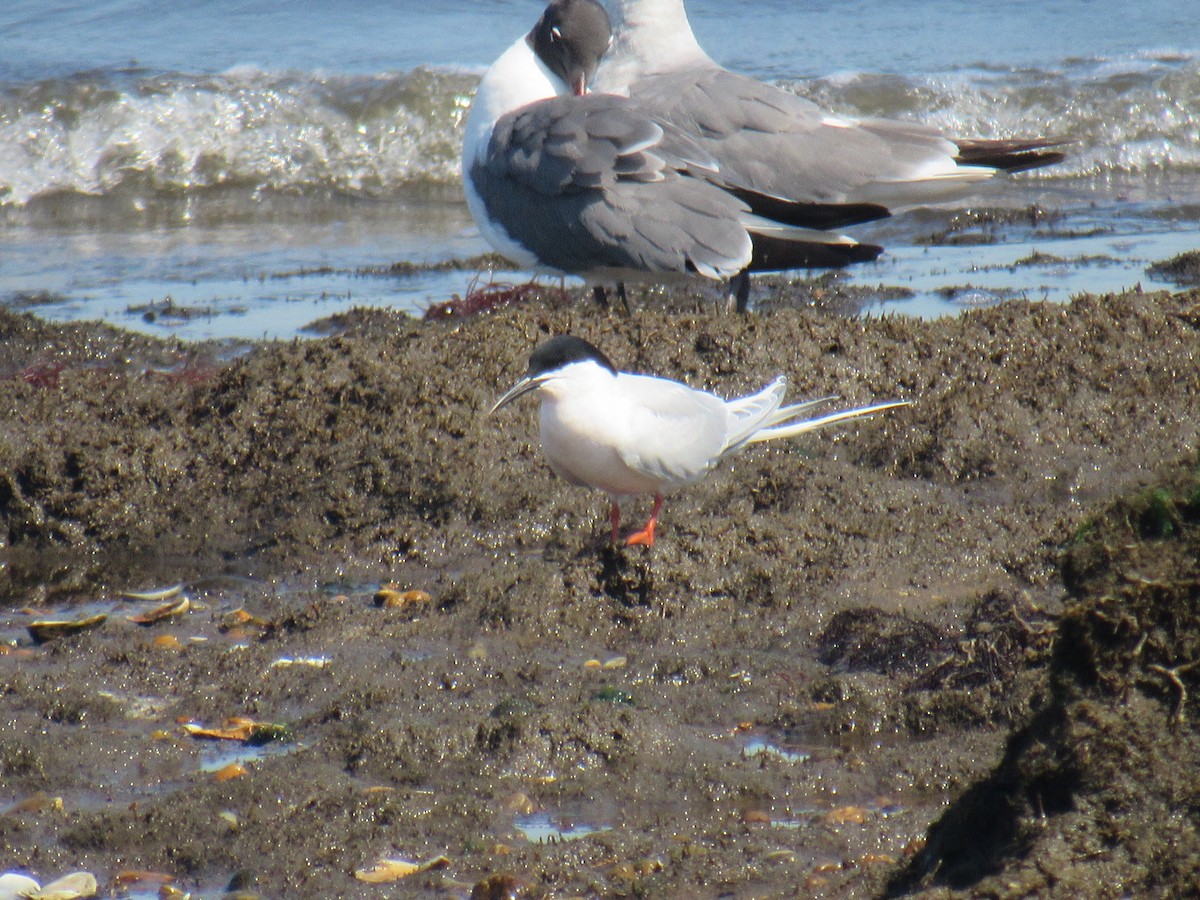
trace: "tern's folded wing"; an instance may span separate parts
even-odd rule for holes
[[[686,484],[700,477],[712,467],[719,458],[726,439],[727,415],[723,401],[714,395],[690,389],[683,385],[655,378],[622,374],[620,378],[628,396],[636,396],[636,403],[630,403],[623,416],[627,438],[617,450],[626,466],[639,473],[665,482],[669,486]]]

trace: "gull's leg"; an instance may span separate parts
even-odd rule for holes
[[[595,285],[593,288],[593,298],[596,305],[605,308],[609,308],[609,298],[607,289],[600,285]],[[631,311],[624,282],[619,281],[616,285],[616,293],[622,304],[626,315],[630,315]]]
[[[612,499],[610,510],[611,536],[611,542],[615,544],[619,543],[620,509],[616,501]]]
[[[621,281],[617,283],[617,290],[618,298],[621,300],[626,316],[631,315],[631,308],[627,296],[625,283]]]
[[[734,307],[738,313],[746,313],[749,305],[750,281],[748,270],[743,270],[730,279],[728,298],[729,305]]]
[[[663,504],[663,498],[662,494],[656,494],[651,515],[646,525],[642,530],[631,535],[625,540],[626,546],[641,545],[652,548],[654,542],[657,519]]]

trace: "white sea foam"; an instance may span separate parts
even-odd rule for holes
[[[121,200],[128,211],[183,195],[235,189],[252,199],[271,192],[295,196],[333,192],[371,197],[391,195],[417,185],[457,183],[462,120],[477,78],[463,71],[420,69],[407,73],[352,76],[318,72],[269,72],[250,65],[209,76],[91,74],[0,89],[0,206],[13,210],[42,199],[72,194]],[[1200,95],[1200,60],[1185,54],[1146,54],[1123,59],[1069,60],[1052,69],[973,68],[922,77],[847,72],[784,84],[839,114],[892,116],[928,122],[954,135],[980,138],[1043,135],[1074,140],[1068,161],[1040,175],[1053,178],[1200,170],[1200,113],[1192,99]]]
[[[1072,140],[1067,161],[1033,176],[1047,178],[1089,177],[1112,174],[1172,174],[1200,170],[1200,109],[1193,98],[1200,96],[1200,59],[1183,54],[1147,53],[1120,59],[1072,60],[1055,69],[971,69],[945,74],[911,77],[862,73],[788,82],[786,87],[842,114],[889,116],[927,122],[956,137],[1001,138],[1036,135]]]
[[[109,76],[59,80],[7,89],[0,97],[0,204],[19,206],[63,191],[102,197],[128,191],[172,194],[236,185],[251,191],[384,193],[413,182],[447,182],[457,178],[460,122],[475,81],[467,75],[418,70],[407,74],[361,77],[265,72],[248,66],[213,76],[168,76],[118,81]]]

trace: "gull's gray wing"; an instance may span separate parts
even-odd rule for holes
[[[744,268],[751,258],[751,240],[740,219],[748,208],[740,200],[696,174],[716,166],[710,156],[676,129],[645,114],[625,97],[591,94],[543,100],[504,116],[496,123],[484,158],[475,161],[468,174],[491,219],[546,266],[563,272],[581,274],[607,269],[628,269],[662,273],[696,272],[712,277],[729,277]]]
[[[641,77],[629,86],[630,95],[642,109],[692,135],[719,163],[721,173],[754,190],[788,200],[815,204],[811,227],[838,227],[887,215],[889,206],[942,198],[945,193],[957,193],[964,185],[991,177],[991,170],[962,168],[956,164],[957,146],[936,130],[919,124],[879,119],[853,120],[830,116],[812,102],[774,86],[723,69],[708,67]]]

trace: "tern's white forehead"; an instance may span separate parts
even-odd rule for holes
[[[593,360],[577,360],[565,364],[540,376],[541,380],[539,394],[545,398],[561,399],[568,396],[576,396],[595,387],[611,384],[617,377],[615,373]]]

